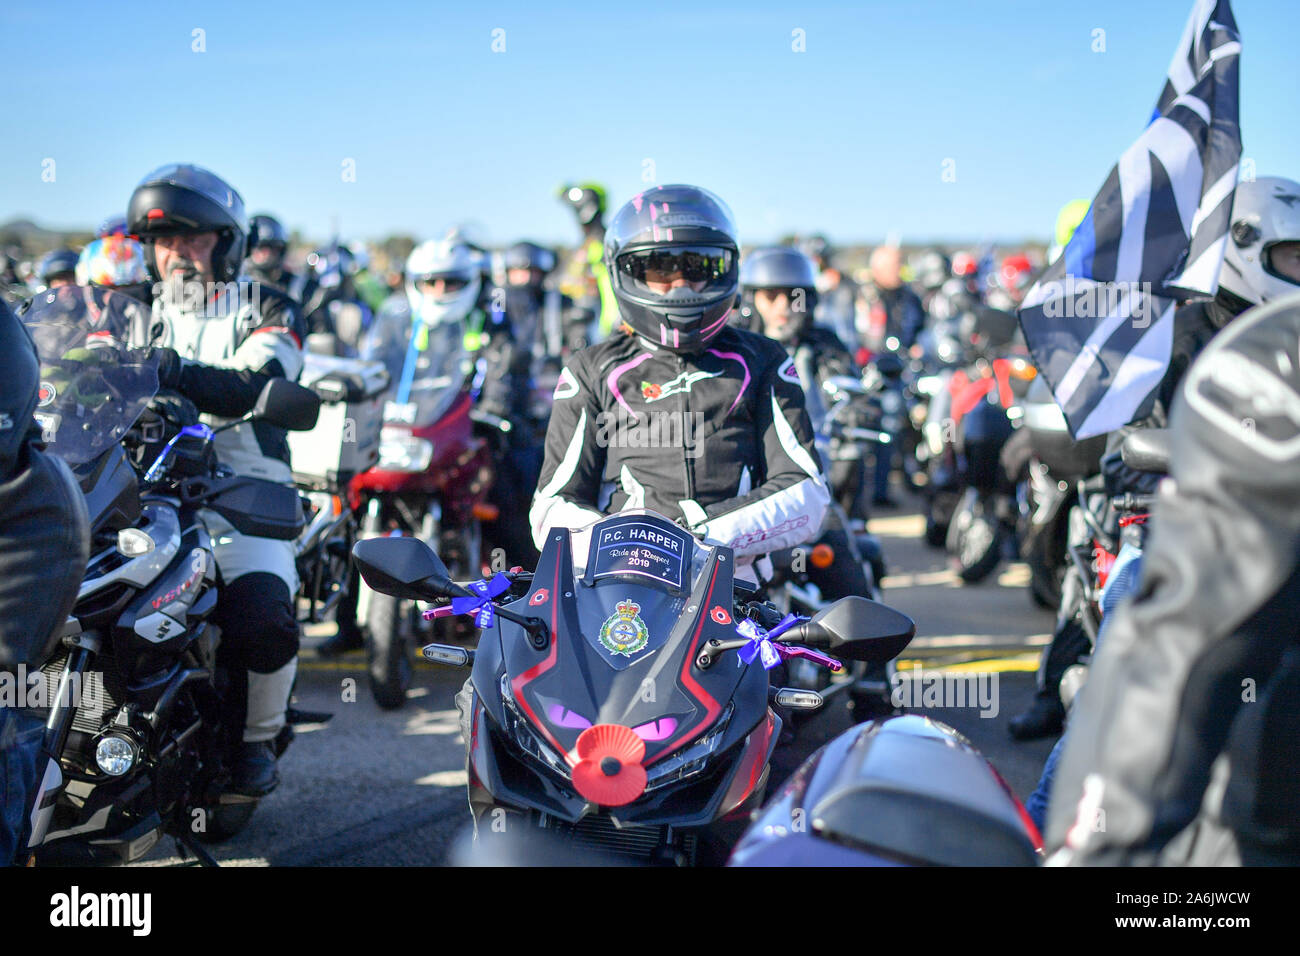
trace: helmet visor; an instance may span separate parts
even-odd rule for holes
[[[707,299],[734,289],[736,281],[737,260],[734,251],[719,247],[668,247],[627,252],[617,258],[616,267],[624,289],[639,297],[648,299],[671,300]]]

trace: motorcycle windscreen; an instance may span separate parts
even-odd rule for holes
[[[38,404],[34,416],[42,428],[50,452],[74,466],[86,464],[122,439],[159,389],[156,361],[130,349],[145,341],[150,316],[141,304],[127,296],[96,287],[64,286],[39,294],[21,317],[35,343],[42,368]]]
[[[450,322],[431,327],[413,320],[409,309],[400,306],[383,309],[359,345],[361,358],[382,362],[389,376],[390,386],[384,413],[384,422],[419,427],[430,425],[442,417],[457,398],[465,384],[471,365],[464,346],[465,329],[463,322]]]
[[[706,641],[734,639],[732,556],[729,549],[702,547],[671,521],[650,512],[629,512],[605,518],[581,534],[591,542],[576,555],[568,530],[550,532],[528,595],[515,607],[543,618],[553,638],[544,650],[532,648],[521,629],[502,623],[503,655],[507,666],[508,692],[536,730],[572,763],[577,737],[594,724],[616,724],[631,728],[644,741],[646,766],[704,735],[723,715],[744,671],[733,651],[722,655],[706,670],[694,663]]]

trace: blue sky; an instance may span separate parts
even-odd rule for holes
[[[145,172],[168,161],[197,161],[233,182],[252,211],[268,210],[309,235],[375,238],[394,232],[429,236],[456,222],[475,222],[490,241],[570,241],[577,230],[553,191],[570,178],[602,181],[617,205],[642,188],[645,178],[710,187],[733,206],[744,242],[765,241],[786,232],[820,230],[838,242],[941,238],[973,240],[1047,235],[1059,205],[1074,197],[1091,198],[1116,159],[1147,122],[1192,0],[1100,0],[1092,3],[1026,2],[691,3],[581,3],[553,11],[525,3],[318,2],[309,4],[69,3],[7,0],[0,10],[0,53],[6,66],[8,140],[0,154],[0,222],[22,215],[56,226],[87,226],[123,208],[133,186]],[[1296,121],[1300,4],[1292,0],[1240,0],[1232,5],[1243,39],[1241,109],[1244,151],[1259,173],[1300,178],[1300,125]],[[45,159],[55,160],[55,182],[42,182]],[[1104,30],[1105,52],[1093,52],[1095,30]],[[496,29],[504,30],[504,52],[492,52]],[[202,31],[206,52],[193,52],[195,29]],[[793,52],[795,30],[803,31],[805,52]],[[343,181],[347,160],[355,161],[355,182]]]

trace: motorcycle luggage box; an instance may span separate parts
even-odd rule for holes
[[[924,864],[959,866],[1036,866],[1037,853],[1015,800],[983,757],[955,731],[941,723],[913,714],[854,729],[848,733],[859,735],[810,812],[812,830],[825,839]]]
[[[383,403],[381,399],[389,384],[389,377],[383,362],[306,353],[299,383],[321,395],[322,403],[317,425],[309,432],[288,432],[294,477],[299,486],[319,491],[340,491],[356,475],[369,469],[378,462]]]
[[[292,541],[300,534],[305,524],[305,518],[299,494],[295,488],[258,478],[239,476],[219,482],[214,493],[207,497],[205,506],[221,515],[238,531],[246,535]]]

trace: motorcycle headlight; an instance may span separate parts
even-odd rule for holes
[[[431,460],[433,452],[433,445],[430,441],[407,434],[388,432],[381,435],[377,468],[382,471],[421,472],[427,468]]]
[[[571,772],[567,762],[562,755],[558,754],[547,742],[543,741],[519,710],[509,686],[509,676],[503,674],[500,687],[501,695],[505,706],[506,728],[515,744],[523,751],[567,782],[571,780]]]
[[[717,749],[721,743],[728,724],[734,711],[734,704],[728,704],[727,708],[707,734],[680,752],[660,762],[648,770],[646,792],[686,779],[703,771],[708,759]]]
[[[103,773],[112,776],[122,776],[131,770],[136,760],[138,753],[135,743],[127,737],[115,733],[105,735],[98,740],[95,750],[96,764]]]

